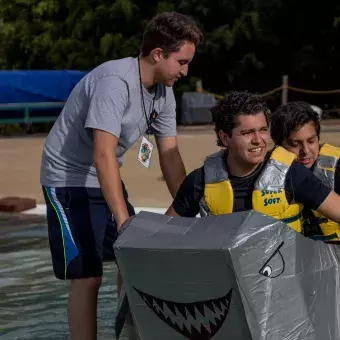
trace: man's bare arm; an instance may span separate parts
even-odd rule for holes
[[[317,210],[320,213],[335,222],[340,223],[340,196],[333,191],[331,191],[324,201],[319,207]]]
[[[174,198],[181,184],[185,178],[186,174],[184,164],[178,148],[177,137],[156,137],[157,149],[158,147],[160,165],[162,172],[168,187],[169,191],[173,198]]]
[[[124,221],[128,219],[129,215],[123,194],[120,174],[119,167],[115,153],[116,147],[118,142],[118,138],[111,134],[104,131],[94,129],[94,162],[96,169],[99,182],[107,203],[116,221],[118,230]]]

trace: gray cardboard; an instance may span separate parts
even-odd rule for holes
[[[307,239],[279,221],[252,211],[200,218],[173,218],[163,215],[145,212],[141,212],[125,225],[114,247],[137,332],[141,339],[156,340],[230,340],[304,340],[339,340],[339,277],[338,273],[339,253],[337,246]]]

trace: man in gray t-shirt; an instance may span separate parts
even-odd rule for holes
[[[129,57],[104,63],[87,74],[73,89],[61,113],[47,137],[43,150],[41,170],[41,181],[47,206],[47,214],[52,261],[55,275],[60,279],[71,279],[68,313],[70,330],[72,339],[96,339],[96,313],[97,297],[102,275],[102,261],[115,259],[112,246],[124,221],[134,214],[134,209],[128,201],[128,196],[121,179],[119,169],[123,162],[124,153],[141,137],[153,133],[156,139],[161,168],[171,194],[173,198],[185,177],[185,169],[178,149],[176,133],[176,104],[172,87],[179,78],[187,75],[188,66],[194,55],[197,45],[202,42],[203,38],[194,21],[185,15],[173,12],[166,12],[158,15],[150,21],[144,33],[139,58]],[[151,145],[144,139],[140,162],[147,164]]]

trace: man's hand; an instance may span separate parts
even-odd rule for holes
[[[334,221],[340,224],[340,196],[333,191],[331,191],[324,201],[319,207],[317,210],[320,213],[333,221]]]
[[[133,219],[136,215],[134,215],[129,217],[121,224],[122,225],[118,228],[118,232],[119,232],[123,229],[129,224],[130,224]]]
[[[114,217],[117,224],[117,229],[119,230],[123,222],[127,220],[129,216],[122,189],[122,184],[119,169],[119,167],[115,153],[116,148],[118,141],[117,137],[105,131],[94,129],[94,163],[96,168],[98,179],[106,201]]]
[[[174,217],[179,216],[174,209],[172,205],[167,209],[167,212],[166,210],[165,215],[171,216]]]
[[[156,141],[159,154],[160,166],[167,185],[170,193],[172,196],[174,198],[178,190],[186,175],[184,164],[181,157],[178,147],[177,136],[173,137],[156,137]]]

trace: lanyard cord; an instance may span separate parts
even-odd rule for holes
[[[140,87],[141,104],[145,117],[148,129],[149,129],[151,125],[150,121],[147,116],[144,99],[142,82],[141,79],[140,62],[140,58],[138,58],[139,79]],[[152,104],[152,108],[151,113],[154,109],[155,101],[157,93],[157,84],[155,90],[155,95],[154,95]]]

